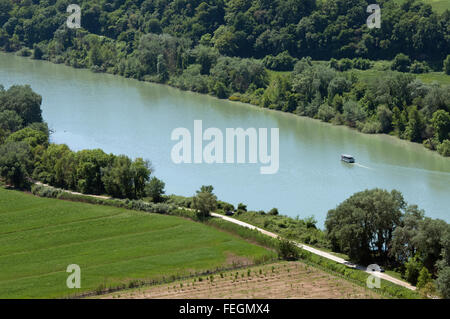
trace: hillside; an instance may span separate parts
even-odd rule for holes
[[[0,264],[2,265],[0,275],[0,298],[33,298],[62,297],[81,292],[91,291],[103,286],[108,287],[123,284],[127,286],[138,280],[155,281],[189,275],[219,268],[228,268],[240,263],[250,263],[274,255],[266,249],[246,242],[231,235],[202,224],[175,217],[144,213],[115,208],[41,198],[15,191],[0,189]],[[66,281],[69,274],[65,270],[69,264],[78,264],[81,269],[81,289],[70,290],[66,286]]]

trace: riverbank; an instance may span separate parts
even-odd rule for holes
[[[194,212],[190,209],[184,209],[171,206],[165,211],[153,210],[151,203],[139,203],[135,201],[99,198],[98,196],[73,194],[69,191],[54,189],[56,188],[40,185],[36,185],[32,191],[35,195],[73,202],[78,202],[87,203],[104,206],[110,206],[174,216],[186,218],[191,220],[198,221]],[[302,250],[300,256],[301,261],[311,266],[316,267],[331,274],[345,279],[360,286],[365,287],[368,275],[372,273],[363,267],[356,267],[341,258],[306,245],[301,244],[297,244]],[[262,246],[271,249],[277,249],[278,246],[276,238],[280,237],[276,234],[265,231],[249,224],[237,221],[237,220],[212,213],[213,219],[199,220],[204,224]],[[385,296],[397,298],[421,298],[420,294],[407,290],[414,290],[414,288],[400,280],[396,279],[384,274],[380,274],[382,282],[381,288],[375,288],[375,291]],[[96,288],[97,294],[101,294],[138,286],[139,287],[149,285],[148,280],[132,280],[129,285],[118,284],[110,285],[103,284]],[[269,259],[263,258],[256,261],[257,264],[267,261]],[[153,281],[152,285],[160,283],[159,281]]]
[[[226,100],[229,102],[245,105],[291,115],[296,117],[299,116],[306,119],[310,119],[334,126],[342,126],[362,134],[369,135],[377,135],[401,141],[410,145],[420,145],[423,151],[439,154],[439,156],[448,157],[443,155],[430,147],[430,141],[426,142],[428,146],[422,143],[418,143],[396,136],[393,130],[390,134],[382,133],[377,133],[370,130],[364,131],[361,126],[357,128],[354,123],[351,125],[346,125],[342,120],[334,121],[319,119],[315,115],[314,117],[308,116],[301,112],[297,112],[298,108],[287,111],[283,111],[276,107],[261,107],[262,102],[259,96],[255,101],[251,92],[249,97],[247,93],[231,92],[226,99],[217,97],[217,92],[210,91],[206,92],[200,92],[187,89],[176,85],[172,81],[167,81],[162,83],[155,77],[148,77],[144,79],[138,79],[121,75],[111,69],[101,70],[97,68],[93,69],[65,64],[66,66],[78,69],[90,70],[95,73],[103,73],[126,78],[130,78],[137,81],[151,83],[155,85],[167,86],[182,91],[209,97],[220,100]],[[366,81],[375,79],[386,75],[386,70],[379,70],[375,68],[367,70],[352,70],[343,72],[339,72],[350,78],[354,74]],[[293,72],[276,72],[266,69],[266,72],[270,72],[270,83],[276,83],[279,77],[288,79]],[[435,81],[441,79],[442,75],[450,80],[450,76],[441,73],[438,78],[433,76],[437,72],[428,74],[419,74],[418,77],[428,77],[427,81]],[[44,61],[56,64],[61,64],[61,60],[55,60],[48,59]],[[3,53],[16,55],[25,58],[31,59],[31,56],[27,57],[21,56],[16,52],[6,52],[2,51]],[[328,64],[323,61],[318,61],[322,67]],[[393,74],[403,74],[400,72],[390,72]],[[449,88],[448,81],[443,83]]]
[[[108,153],[124,154],[132,158],[140,157],[151,160],[157,176],[166,183],[166,193],[190,196],[202,185],[214,185],[215,191],[220,198],[235,205],[243,201],[250,210],[269,210],[275,207],[283,214],[293,217],[316,216],[318,227],[322,227],[328,210],[358,191],[377,187],[401,190],[407,201],[417,204],[426,211],[428,216],[448,220],[447,208],[450,204],[450,199],[446,196],[450,186],[450,160],[432,152],[424,152],[422,146],[387,136],[375,136],[364,134],[343,126],[337,126],[284,112],[278,112],[242,103],[238,104],[212,97],[178,90],[166,86],[82,70],[38,60],[25,59],[8,54],[0,54],[0,82],[8,87],[14,84],[30,84],[33,90],[42,95],[42,115],[52,130],[51,143],[66,144],[74,151],[99,148]],[[177,165],[170,160],[171,148],[176,143],[170,140],[171,132],[178,127],[191,128],[196,119],[202,119],[206,127],[217,127],[224,132],[228,127],[280,128],[280,168],[277,174],[268,177],[259,174],[259,166],[250,164],[244,165],[216,164],[200,165],[189,164]],[[357,159],[357,165],[345,165],[339,160],[342,153],[352,154]],[[273,197],[274,189],[281,195]]]

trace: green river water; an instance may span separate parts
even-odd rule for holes
[[[61,65],[18,57],[10,54],[0,53],[0,83],[7,87],[14,84],[28,84],[43,97],[42,109],[44,118],[54,132],[51,137],[53,142],[66,144],[75,150],[90,148],[101,148],[107,152],[150,159],[155,169],[155,175],[165,181],[167,194],[192,195],[202,185],[213,185],[218,198],[236,204],[242,202],[255,210],[277,207],[281,214],[304,217],[314,215],[322,228],[328,210],[334,207],[355,192],[376,187],[402,191],[408,203],[419,205],[429,216],[450,221],[450,160],[415,144],[384,135],[365,135],[345,127],[332,126],[318,121],[289,114],[261,109],[253,106],[221,100],[160,85],[142,82],[106,74],[98,74]],[[171,131],[180,126],[193,131],[194,120],[202,120],[204,129],[215,126],[225,132],[225,128],[280,128],[280,161],[278,173],[271,175],[261,175],[259,171],[261,164],[175,164],[171,161],[171,149],[177,143],[171,140]],[[340,162],[341,153],[348,153],[355,156],[357,163],[353,165]]]

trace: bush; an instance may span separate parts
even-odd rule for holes
[[[443,67],[443,72],[448,75],[450,75],[450,55],[447,55],[446,59],[444,60]]]
[[[431,70],[427,63],[425,61],[421,62],[416,60],[411,64],[410,68],[410,72],[413,73],[417,74],[426,73],[430,72]]]
[[[62,191],[57,189],[53,187],[36,184],[34,184],[33,186],[32,184],[31,190],[32,194],[33,194],[40,197],[55,198],[56,198],[60,195]]]
[[[450,140],[448,139],[446,140],[445,140],[440,144],[437,146],[437,150],[439,153],[440,154],[447,157],[450,156]]]
[[[353,67],[357,69],[364,70],[370,69],[372,66],[372,64],[370,60],[361,58],[357,58],[353,59]]]
[[[247,211],[247,206],[242,203],[239,203],[237,209],[245,212]]]
[[[24,47],[18,51],[17,54],[18,55],[23,57],[27,57],[31,56],[32,53],[31,52],[28,48]]]
[[[439,292],[443,298],[449,299],[450,297],[450,267],[447,266],[440,270],[438,274],[437,283],[437,287]]]
[[[345,71],[352,69],[354,65],[353,66],[353,61],[347,58],[344,58],[340,60],[337,60],[333,58],[333,59],[330,60],[330,67],[342,72]]]
[[[417,288],[422,289],[424,289],[431,281],[432,283],[432,278],[430,273],[426,267],[423,267],[420,272],[419,275],[417,282]]]
[[[410,58],[406,55],[402,53],[400,53],[396,55],[391,65],[391,69],[394,70],[402,72],[408,72],[410,67],[411,62]]]
[[[319,107],[319,108],[317,116],[319,119],[325,122],[328,122],[335,117],[336,113],[333,107],[329,106],[326,102]]]
[[[299,250],[300,249],[296,246],[294,242],[284,239],[280,239],[278,245],[277,251],[279,258],[279,259],[283,260],[292,261],[298,260],[300,255]]]
[[[371,121],[364,123],[360,128],[361,132],[368,134],[375,134],[381,132],[382,130],[380,122],[376,121]]]
[[[288,51],[284,51],[276,56],[268,55],[263,59],[263,63],[266,68],[277,71],[292,71],[297,60],[290,55]]]

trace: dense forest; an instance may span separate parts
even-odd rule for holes
[[[340,125],[348,125],[366,133],[386,133],[423,144],[445,156],[450,156],[450,86],[436,83],[425,84],[416,78],[414,74],[435,71],[450,73],[450,12],[434,13],[431,6],[418,1],[408,0],[399,5],[393,0],[378,1],[383,11],[381,29],[369,29],[366,25],[368,1],[358,0],[329,0],[325,1],[305,0],[210,0],[206,1],[168,0],[156,0],[78,1],[81,7],[81,29],[69,29],[66,25],[68,0],[24,1],[0,0],[0,48],[6,51],[17,51],[21,55],[101,72],[107,72],[143,80],[169,84],[176,87],[314,118]],[[384,69],[382,78],[368,80],[351,71],[371,69],[376,59],[392,59],[392,63]]]

